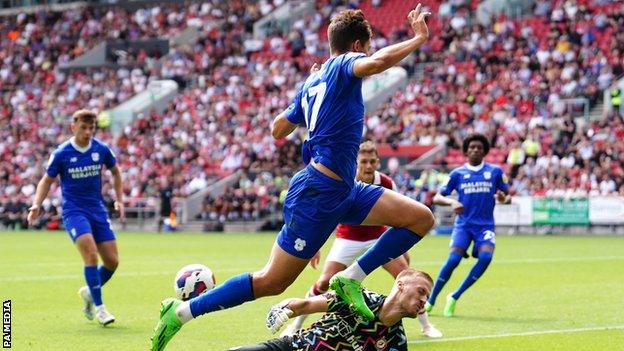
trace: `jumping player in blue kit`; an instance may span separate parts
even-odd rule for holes
[[[375,269],[406,252],[429,232],[434,223],[434,216],[427,207],[409,198],[388,189],[355,181],[357,156],[363,130],[364,108],[362,93],[362,78],[382,72],[398,63],[425,43],[429,34],[425,19],[431,13],[421,11],[420,4],[406,16],[415,34],[411,39],[384,48],[367,57],[371,39],[371,27],[360,10],[345,10],[333,18],[328,28],[330,58],[320,67],[315,66],[295,97],[294,102],[274,119],[272,133],[274,138],[281,139],[293,132],[298,125],[306,125],[310,135],[303,148],[303,156],[307,166],[292,178],[284,205],[284,225],[277,238],[266,266],[258,272],[241,274],[226,281],[212,290],[187,302],[171,299],[163,300],[159,320],[152,338],[152,350],[162,350],[184,323],[204,314],[238,305],[261,297],[281,294],[299,275],[339,223],[391,226],[366,253],[331,282],[330,287],[357,312],[369,319],[375,318],[364,299],[360,282]]]
[[[102,196],[102,171],[105,166],[113,175],[116,198],[114,206],[123,221],[124,213],[121,171],[116,164],[115,156],[108,146],[93,137],[96,129],[97,114],[88,110],[79,110],[74,113],[71,128],[74,136],[56,149],[49,160],[46,173],[38,184],[33,203],[29,210],[28,221],[31,225],[38,216],[41,206],[57,176],[60,176],[62,199],[62,214],[64,226],[82,257],[84,264],[84,275],[87,285],[79,289],[79,294],[84,302],[83,314],[90,320],[96,318],[100,324],[107,325],[115,321],[115,317],[108,312],[102,301],[101,287],[111,278],[118,265],[118,253],[115,237]],[[103,262],[98,268],[98,252]]]
[[[482,161],[489,151],[490,145],[486,137],[480,134],[473,134],[464,139],[462,147],[464,153],[468,158],[468,163],[452,171],[447,182],[434,197],[434,205],[451,206],[457,215],[451,239],[449,257],[441,269],[425,309],[427,313],[431,311],[438,295],[463,257],[468,257],[466,251],[473,242],[472,256],[477,258],[477,262],[458,289],[447,297],[444,315],[450,317],[454,315],[456,302],[465,291],[481,277],[491,262],[495,245],[495,231],[494,214],[495,198],[501,203],[508,203],[512,200],[508,194],[508,186],[506,177],[501,168]],[[455,191],[459,194],[459,201],[446,197]]]

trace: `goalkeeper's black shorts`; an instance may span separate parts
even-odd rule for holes
[[[228,351],[294,351],[292,340],[292,337],[286,336],[286,337],[275,339],[269,340],[265,342],[259,344],[247,346],[233,348]]]

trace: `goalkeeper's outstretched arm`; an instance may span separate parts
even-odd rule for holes
[[[319,295],[303,299],[299,298],[288,299],[279,304],[287,303],[285,307],[289,309],[294,313],[291,318],[296,316],[305,315],[322,312],[326,312],[328,308],[328,301],[326,297],[322,295]]]
[[[266,326],[272,333],[276,333],[289,319],[294,317],[321,312],[326,312],[328,308],[328,301],[326,297],[322,295],[302,299],[298,298],[287,299],[272,307],[269,311],[266,321]]]

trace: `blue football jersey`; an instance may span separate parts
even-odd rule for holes
[[[311,74],[298,92],[293,103],[286,109],[286,116],[289,121],[295,124],[306,124],[309,132],[309,137],[303,149],[303,157],[307,164],[311,158],[326,166],[341,177],[349,186],[353,187],[356,171],[356,159],[363,131],[364,107],[362,92],[362,79],[353,74],[353,65],[356,60],[366,56],[364,54],[351,52],[331,58],[323,64],[320,70]]]
[[[62,206],[64,215],[74,211],[106,211],[102,195],[102,171],[104,165],[109,169],[116,165],[116,158],[110,148],[102,142],[93,138],[89,147],[82,149],[74,143],[72,138],[58,147],[51,156],[47,168],[47,175],[53,178],[60,175],[61,190],[63,199]]]
[[[507,180],[501,168],[487,163],[482,164],[484,165],[474,167],[469,165],[465,165],[456,169],[451,172],[447,183],[440,188],[441,195],[446,196],[450,195],[453,191],[457,191],[459,198],[459,202],[463,204],[464,208],[463,213],[457,216],[455,224],[457,226],[474,225],[478,226],[489,225],[494,226],[494,217],[495,195],[498,189],[508,193],[508,187]]]

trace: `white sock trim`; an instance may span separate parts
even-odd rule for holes
[[[194,318],[192,315],[190,307],[190,303],[187,301],[183,301],[176,309],[176,314],[180,320],[183,325]]]
[[[423,313],[418,315],[417,318],[421,325],[423,329],[431,325],[428,319],[428,315],[427,312],[425,312]]]
[[[367,275],[359,265],[357,261],[356,261],[343,271],[339,274],[345,277],[356,280],[362,282],[367,276]]]

